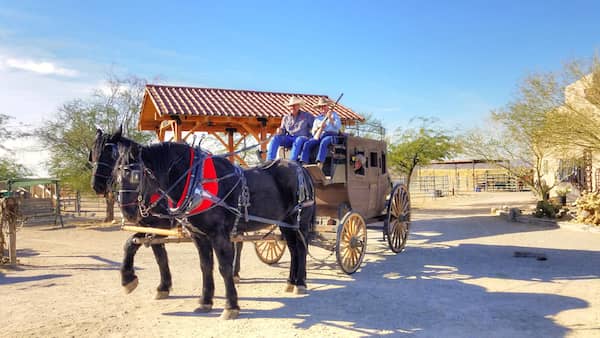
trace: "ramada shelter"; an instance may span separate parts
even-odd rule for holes
[[[267,142],[279,126],[283,117],[289,113],[286,104],[293,95],[300,98],[306,103],[301,109],[316,116],[319,112],[313,107],[322,96],[331,100],[327,95],[306,94],[211,88],[188,87],[148,84],[145,89],[138,125],[138,129],[143,130],[154,131],[160,141],[172,141],[179,142],[186,141],[196,132],[206,132],[216,138],[230,153],[238,150],[247,137],[253,137],[259,144],[262,151],[266,150]],[[364,121],[364,118],[339,102],[335,109],[345,126],[352,125],[359,121]],[[240,164],[246,165],[241,157],[233,155],[232,160],[237,160]],[[166,140],[167,132],[171,132],[173,136]],[[234,133],[243,136],[235,140]]]

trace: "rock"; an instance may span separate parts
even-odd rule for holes
[[[516,222],[519,215],[520,217],[521,213],[521,210],[517,208],[511,208],[507,216],[508,216],[508,220],[512,222]]]

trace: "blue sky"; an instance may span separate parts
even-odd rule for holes
[[[172,1],[0,1],[0,98],[4,103],[0,112],[15,116],[17,121],[35,124],[49,118],[60,104],[72,98],[83,97],[99,86],[108,71],[162,79],[161,83],[244,89],[325,94],[333,98],[344,92],[343,103],[360,113],[372,113],[391,129],[405,124],[414,116],[435,116],[450,129],[471,126],[483,120],[491,109],[503,106],[511,98],[519,81],[528,73],[559,70],[565,61],[590,57],[600,50],[600,1],[247,1]]]

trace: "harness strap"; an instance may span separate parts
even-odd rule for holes
[[[286,228],[297,229],[299,228],[299,224],[293,225],[283,222],[279,221],[251,215],[248,215],[248,220],[253,221],[254,221],[266,224],[273,224]]]

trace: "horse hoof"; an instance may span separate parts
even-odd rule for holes
[[[222,313],[220,317],[223,320],[229,320],[238,318],[240,310],[238,309],[225,309]]]
[[[307,294],[307,290],[306,286],[296,286],[295,290],[295,294],[300,295],[302,295]]]
[[[194,310],[194,312],[199,313],[206,313],[211,311],[213,305],[211,304],[201,304],[199,307]]]
[[[127,284],[123,286],[125,293],[128,294],[130,293],[137,288],[138,284],[138,279],[136,276],[136,278]]]
[[[240,276],[234,276],[233,279],[234,283],[236,284],[240,283],[241,279]]]
[[[284,291],[290,293],[288,292],[293,292],[294,290],[294,285],[289,283],[288,283],[285,288]]]
[[[157,292],[155,296],[155,300],[159,300],[168,298],[169,295],[169,291],[157,291]]]

